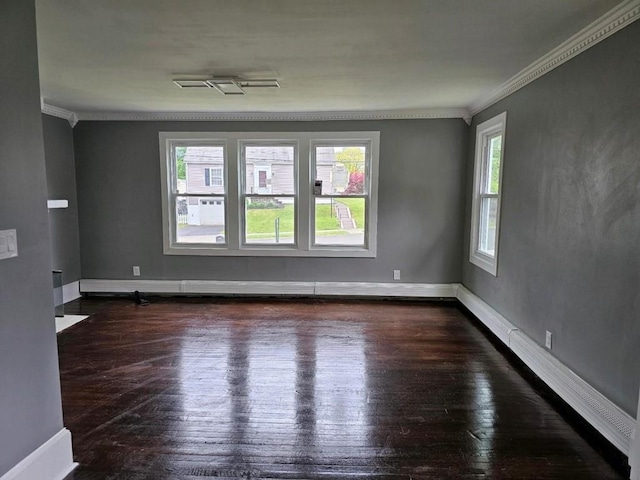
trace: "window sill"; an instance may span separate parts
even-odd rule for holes
[[[497,261],[496,257],[491,257],[480,252],[472,252],[469,258],[469,262],[484,270],[490,274],[497,277]]]
[[[301,250],[293,246],[289,247],[283,246],[277,248],[266,246],[258,246],[244,247],[240,249],[200,247],[191,246],[187,247],[176,246],[163,249],[165,255],[202,256],[220,256],[243,257],[319,257],[329,258],[333,257],[338,258],[376,258],[376,252],[373,248],[355,247],[348,248],[342,247],[315,247],[309,250]]]

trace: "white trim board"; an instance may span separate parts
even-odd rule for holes
[[[625,455],[629,455],[632,437],[636,427],[636,420],[622,410],[543,348],[482,300],[463,286],[459,285],[457,299],[467,308],[503,342],[541,379],[557,394]]]
[[[229,281],[193,280],[116,280],[82,279],[80,283],[80,291],[84,293],[130,293],[136,290],[147,293],[246,295],[280,295],[323,296],[370,296],[393,297],[435,298],[455,298],[456,287],[451,284],[374,283],[362,282],[303,282]]]
[[[633,439],[629,455],[629,464],[631,468],[631,474],[630,476],[631,480],[640,480],[640,433],[639,435],[636,426],[636,431]],[[639,397],[638,408],[638,414],[640,414],[640,399]]]
[[[458,118],[464,119],[466,123],[470,125],[471,117],[465,108],[448,108],[446,109],[414,109],[392,110],[316,112],[98,112],[77,112],[77,120],[90,121],[337,121],[362,120],[425,119]]]
[[[63,428],[15,466],[8,472],[0,478],[0,480],[62,480],[78,466],[73,461],[71,433],[65,428]]]
[[[81,297],[80,288],[80,281],[76,281],[63,285],[62,289],[63,297],[63,303],[67,303],[77,299]]]
[[[78,118],[74,112],[67,110],[63,108],[53,106],[46,103],[41,98],[41,112],[48,115],[67,120],[72,128],[77,124]]]

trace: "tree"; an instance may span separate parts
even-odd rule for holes
[[[186,147],[175,147],[176,161],[176,168],[177,178],[182,180],[186,180],[186,167],[184,161],[184,157],[186,153]]]
[[[494,193],[498,193],[499,189],[500,170],[501,144],[501,137],[497,137],[498,139],[493,146],[492,151],[490,170],[491,174],[490,184],[491,192]]]
[[[362,172],[364,165],[365,160],[363,147],[347,147],[341,151],[336,153],[336,158],[337,162],[344,164],[346,169],[349,173]]]

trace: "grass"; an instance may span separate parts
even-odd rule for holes
[[[293,205],[286,205],[282,208],[270,209],[251,209],[247,210],[246,222],[247,234],[250,237],[270,237],[275,236],[275,219],[280,217],[280,235],[283,237],[289,237],[293,236],[294,228],[294,212]],[[340,223],[336,217],[332,213],[330,204],[320,204],[316,206],[316,230],[319,235],[328,234],[334,235],[346,233],[341,228]],[[359,228],[362,224],[357,219]],[[347,201],[353,202],[352,198]]]
[[[288,203],[283,208],[265,209],[247,209],[246,214],[246,221],[247,235],[251,237],[275,237],[275,219],[280,217],[280,236],[285,237],[292,237],[294,230],[294,206]],[[333,235],[346,233],[340,227],[340,223],[332,212],[331,204],[317,204],[316,209],[316,232],[320,235],[329,234]],[[356,222],[357,228],[364,228],[365,201],[359,198],[349,199],[342,198],[337,200],[350,208],[352,216]]]
[[[293,236],[294,228],[294,212],[293,205],[286,205],[282,208],[268,209],[248,209],[246,212],[246,222],[247,234],[251,236],[267,234],[269,236],[275,236],[275,222],[276,218],[280,218],[280,231],[282,236]]]
[[[316,231],[330,231],[341,230],[339,220],[332,213],[330,204],[316,204]]]

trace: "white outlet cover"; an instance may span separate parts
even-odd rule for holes
[[[551,349],[552,347],[552,333],[546,330],[545,343],[546,348]]]
[[[133,266],[133,275],[136,276],[140,276],[140,267],[138,266]]]
[[[394,270],[393,272],[393,276],[394,280],[400,280],[401,278],[401,274],[400,270]]]
[[[6,259],[19,256],[18,255],[17,236],[16,229],[6,230],[0,231],[0,260]]]

